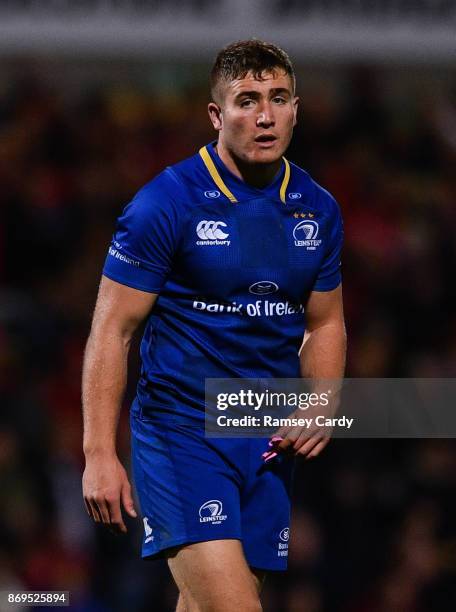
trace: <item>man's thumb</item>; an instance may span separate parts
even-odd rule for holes
[[[135,509],[133,500],[131,494],[131,488],[129,484],[126,484],[122,490],[122,499],[123,505],[126,511],[131,517],[136,518],[137,514]]]

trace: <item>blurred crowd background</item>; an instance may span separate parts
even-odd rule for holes
[[[72,610],[92,612],[167,612],[174,609],[177,594],[164,563],[139,560],[142,521],[128,521],[128,536],[115,538],[90,522],[83,508],[80,480],[83,469],[80,387],[82,357],[103,262],[117,216],[139,187],[165,166],[190,155],[214,138],[206,113],[208,64],[191,65],[115,62],[91,64],[84,79],[84,63],[4,60],[0,77],[0,426],[0,589],[70,590]],[[343,260],[345,304],[349,342],[347,375],[355,377],[452,377],[456,369],[456,165],[456,72],[449,66],[337,65],[308,64],[297,56],[298,89],[301,99],[299,122],[287,157],[305,168],[340,201],[345,221],[346,242]],[[456,448],[451,440],[334,440],[319,459],[299,465],[296,479],[289,573],[270,576],[263,597],[265,612],[448,612],[456,610]],[[129,464],[128,406],[133,394],[138,363],[135,346],[132,351],[130,381],[119,434],[119,455]]]

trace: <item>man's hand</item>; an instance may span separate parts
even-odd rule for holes
[[[125,470],[115,453],[108,455],[95,455],[86,457],[86,465],[83,477],[83,496],[88,514],[95,522],[105,524],[114,533],[126,533],[127,529],[122,516],[121,504],[126,512],[133,518],[137,517],[131,493],[131,487]]]
[[[311,459],[319,455],[329,442],[331,438],[330,432],[330,428],[326,427],[321,428],[315,425],[309,428],[303,427],[281,427],[277,432],[274,437],[277,441],[273,444],[273,448],[278,452],[284,452],[291,453],[296,456],[304,456],[306,460]],[[298,410],[293,416],[297,418],[303,418],[302,411]]]
[[[265,452],[262,456],[265,462],[269,461],[280,453],[305,456],[306,460],[317,456],[326,446],[330,440],[332,428],[327,426],[319,427],[313,424],[311,427],[289,426],[283,426],[272,436],[269,444],[270,450]],[[290,418],[303,418],[301,410],[291,413]]]

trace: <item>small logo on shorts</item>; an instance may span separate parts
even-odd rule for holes
[[[290,527],[285,527],[287,528],[282,529],[279,535],[281,542],[278,543],[278,547],[277,556],[282,557],[287,557],[288,555],[289,528]]]
[[[145,544],[146,544],[154,540],[154,536],[152,534],[153,529],[148,523],[148,518],[144,516],[143,520],[145,533],[146,538],[145,539]]]
[[[226,520],[227,516],[222,514],[223,506],[221,501],[217,500],[209,500],[202,505],[199,510],[200,523],[210,523],[213,525],[221,524],[222,521]]]
[[[280,539],[285,542],[288,542],[289,538],[289,527],[283,528],[279,535]]]

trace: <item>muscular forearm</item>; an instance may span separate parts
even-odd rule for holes
[[[342,316],[323,324],[310,326],[310,331],[306,332],[303,345],[300,352],[300,369],[302,378],[312,379],[312,392],[331,392],[332,401],[307,410],[306,415],[312,420],[311,416],[322,415],[332,416],[338,408],[338,393],[345,366],[346,340],[345,328]],[[286,426],[280,428],[275,435],[276,444],[269,453],[265,453],[264,458],[267,460],[279,452],[287,451],[304,456],[308,459],[315,457],[323,450],[330,440],[328,428],[322,430],[318,427],[290,427]],[[301,413],[299,408],[296,412]]]
[[[343,321],[338,321],[323,325],[306,333],[303,345],[300,354],[300,360],[301,376],[305,378],[338,380],[343,377],[345,367],[346,339],[345,327]]]
[[[126,532],[127,528],[123,520],[121,507],[132,517],[136,516],[128,476],[116,453],[116,432],[127,379],[127,364],[129,348],[134,332],[150,311],[157,296],[128,287],[103,276],[101,281],[90,334],[87,344],[84,362],[83,377],[84,450],[86,462],[83,478],[83,494],[88,514],[97,522],[102,522],[117,532]]]
[[[82,399],[83,400],[84,436],[84,454],[88,455],[96,453],[115,453],[117,426],[127,379],[127,362],[130,338],[122,335],[119,331],[107,329],[94,329],[91,333],[87,343],[84,362]]]

